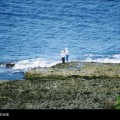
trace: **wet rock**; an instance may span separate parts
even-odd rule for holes
[[[16,65],[13,63],[8,63],[7,62],[6,67],[14,67]]]

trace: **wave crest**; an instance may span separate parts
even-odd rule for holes
[[[60,62],[58,60],[56,63],[56,61],[41,59],[43,58],[38,58],[38,59],[24,60],[17,62],[13,68],[15,70],[25,70],[25,71],[32,68],[41,67],[50,67]]]
[[[112,55],[112,57],[110,58],[105,57],[107,58],[94,58],[96,59],[89,57],[88,57],[84,60],[80,60],[83,62],[92,62],[105,63],[120,63],[120,54],[115,54],[117,55]]]

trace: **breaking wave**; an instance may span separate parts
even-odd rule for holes
[[[92,62],[105,63],[120,63],[120,54],[115,54],[117,55],[113,55],[110,57],[98,58],[100,57],[96,58],[91,58],[95,55],[87,55],[89,56],[85,59],[80,61],[83,62]]]
[[[42,67],[50,67],[60,62],[58,60],[56,63],[56,61],[41,59],[43,58],[37,58],[39,59],[33,59],[27,60],[17,61],[19,62],[15,63],[15,67],[14,65],[13,70],[21,70],[26,71],[33,68]]]

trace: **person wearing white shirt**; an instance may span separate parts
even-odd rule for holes
[[[65,55],[66,59],[66,63],[68,63],[69,53],[68,48],[65,48],[65,53],[66,57]]]

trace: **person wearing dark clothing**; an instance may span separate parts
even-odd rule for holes
[[[65,63],[65,55],[66,55],[64,51],[62,50],[60,54],[62,58],[62,63]]]

